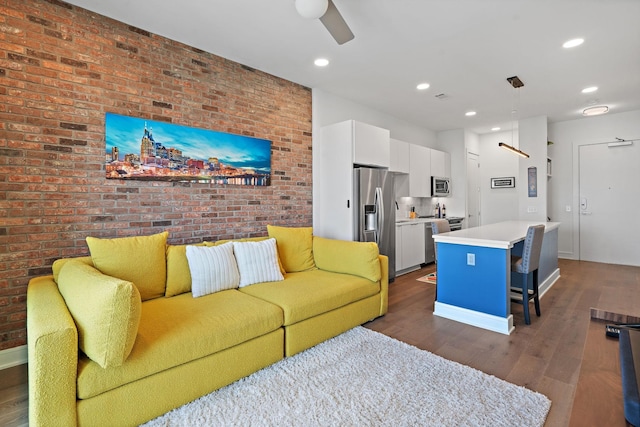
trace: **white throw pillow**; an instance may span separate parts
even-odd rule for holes
[[[276,242],[277,241],[273,238],[261,241],[249,242],[233,242],[235,255],[240,273],[240,282],[239,287],[242,287],[257,283],[273,281],[280,281],[284,279],[279,267]]]
[[[192,282],[191,288],[193,297],[198,297],[224,290],[237,288],[239,283],[240,277],[233,251],[233,244],[230,242],[217,246],[208,247],[204,246],[187,246],[186,251]]]

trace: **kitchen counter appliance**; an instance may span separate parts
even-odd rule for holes
[[[448,217],[447,219],[449,223],[451,231],[455,231],[463,229],[462,228],[462,223],[464,219],[465,218],[459,217]]]

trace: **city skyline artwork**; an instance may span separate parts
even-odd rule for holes
[[[263,186],[270,185],[271,169],[271,141],[263,139],[127,116],[110,113],[105,114],[105,166],[107,179],[144,180],[209,183],[227,185]]]

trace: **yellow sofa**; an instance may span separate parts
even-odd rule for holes
[[[258,370],[386,313],[388,289],[388,259],[378,253],[375,244],[342,241],[312,237],[310,229],[269,227],[269,235],[276,239],[278,257],[284,280],[258,283],[234,289],[229,289],[194,298],[190,288],[189,264],[185,252],[186,245],[164,245],[164,265],[159,266],[165,280],[160,286],[152,282],[153,292],[99,270],[105,263],[96,255],[55,261],[52,275],[32,279],[28,285],[27,306],[29,368],[29,417],[31,426],[137,425],[233,382]],[[149,258],[133,256],[133,265]],[[203,242],[204,246],[216,246],[226,242]]]

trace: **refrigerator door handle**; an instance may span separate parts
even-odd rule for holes
[[[375,202],[377,210],[377,223],[375,240],[377,245],[380,246],[381,240],[381,236],[383,235],[385,215],[384,217],[384,204],[382,188],[380,187],[376,187],[375,194]]]

